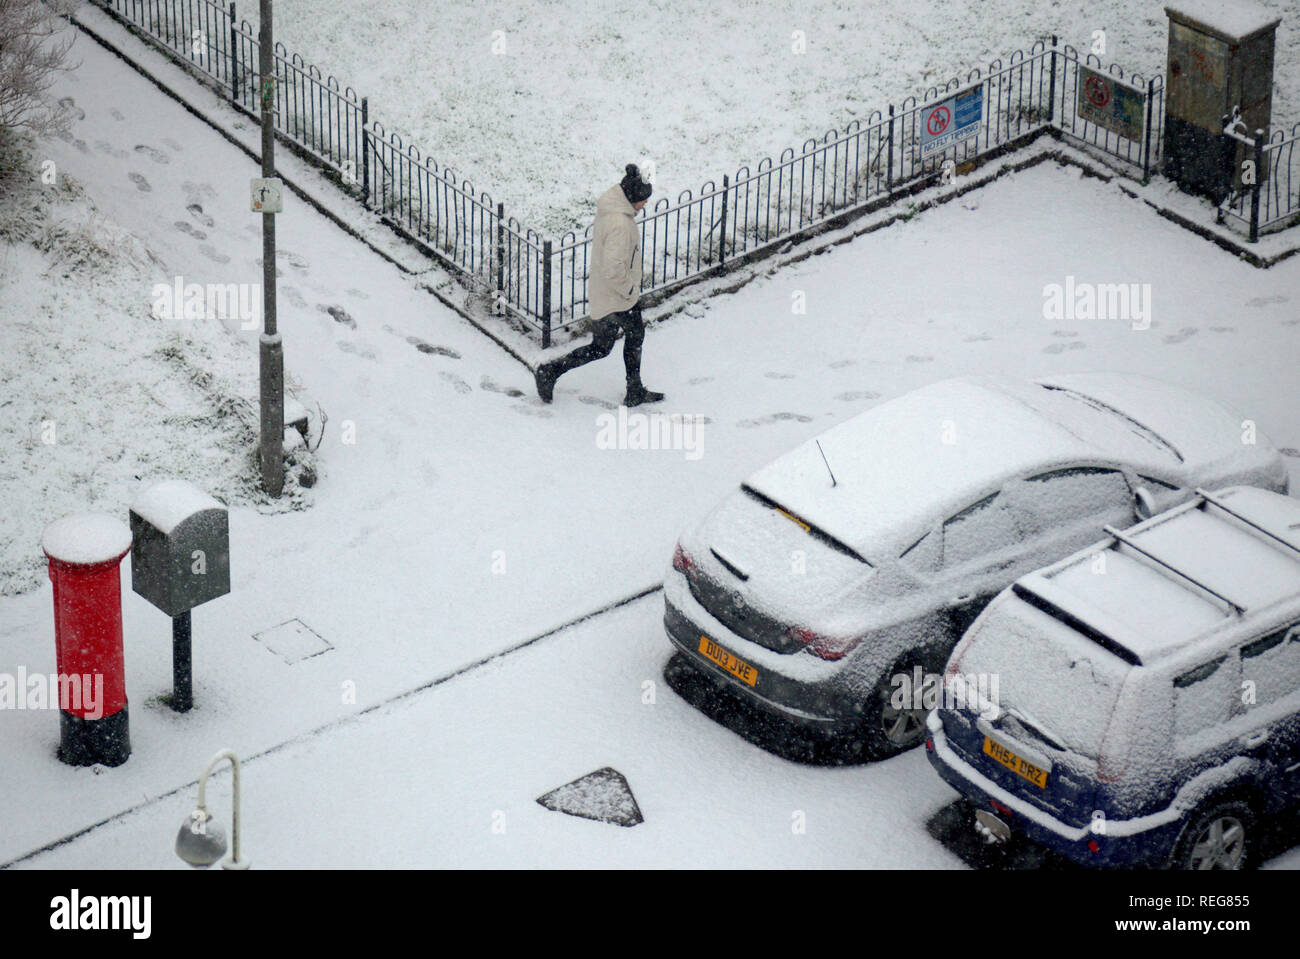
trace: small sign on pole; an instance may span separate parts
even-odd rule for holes
[[[282,212],[282,181],[278,178],[252,178],[251,183],[251,208],[253,212],[274,214]]]
[[[1127,139],[1138,141],[1142,137],[1144,117],[1145,93],[1141,89],[1127,84],[1115,77],[1080,65],[1078,71],[1077,113],[1079,117]]]

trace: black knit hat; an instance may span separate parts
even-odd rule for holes
[[[636,164],[627,164],[625,176],[620,183],[623,192],[629,203],[634,204],[648,199],[652,193],[652,185],[643,179]]]

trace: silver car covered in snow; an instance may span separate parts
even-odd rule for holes
[[[1121,527],[1190,498],[1195,488],[1252,485],[1286,493],[1289,479],[1283,458],[1262,435],[1243,433],[1243,420],[1207,398],[1142,376],[1101,373],[1063,375],[1030,381],[995,376],[946,380],[886,402],[823,433],[759,470],[679,540],[664,587],[666,635],[681,653],[673,662],[688,664],[767,714],[853,757],[880,758],[914,746],[924,738],[925,691],[937,687],[943,664],[965,629],[993,597],[1017,578],[1098,540],[1106,525]]]

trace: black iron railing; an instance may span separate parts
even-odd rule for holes
[[[1113,164],[1125,175],[1145,179],[1160,168],[1164,121],[1164,79],[1124,73],[1051,38],[939,86],[783,152],[657,204],[642,217],[643,292],[661,291],[709,274],[739,256],[754,256],[864,211],[999,150],[1011,148],[1046,129]],[[467,285],[489,299],[495,312],[514,316],[549,346],[554,333],[586,315],[590,228],[552,240],[507,217],[503,206],[371,119],[368,100],[276,43],[275,127],[281,134],[336,173],[341,183],[395,227],[418,240]],[[236,5],[204,0],[95,0],[219,84],[236,106],[256,116],[258,43],[255,27],[237,19]],[[1300,214],[1299,125],[1288,134],[1275,133],[1258,144],[1260,181],[1255,188],[1229,198],[1219,215],[1248,229],[1253,241],[1261,231],[1288,225]],[[1127,99],[1123,124],[1089,113],[1085,98],[1099,86]]]
[[[1300,124],[1296,124],[1289,132],[1278,130],[1268,133],[1256,131],[1248,137],[1252,148],[1247,151],[1252,167],[1252,184],[1245,184],[1229,196],[1220,207],[1220,218],[1247,230],[1253,242],[1260,236],[1300,222],[1300,148]]]

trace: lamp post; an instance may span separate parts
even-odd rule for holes
[[[283,487],[283,358],[281,337],[277,329],[276,302],[275,223],[274,213],[264,211],[262,215],[263,229],[263,261],[264,329],[260,337],[259,365],[260,377],[260,459],[263,487],[270,496],[279,498]],[[261,99],[261,162],[263,179],[274,178],[274,100],[275,86],[272,23],[272,0],[260,0],[259,60]]]
[[[197,868],[206,868],[218,860],[227,849],[224,831],[206,807],[205,798],[206,781],[215,766],[228,758],[232,765],[232,804],[231,857],[222,863],[223,868],[229,870],[244,870],[250,867],[249,860],[240,858],[239,830],[240,826],[240,801],[239,797],[240,769],[238,758],[231,750],[225,749],[217,753],[208,763],[199,780],[198,806],[180,825],[174,849],[182,860]]]

